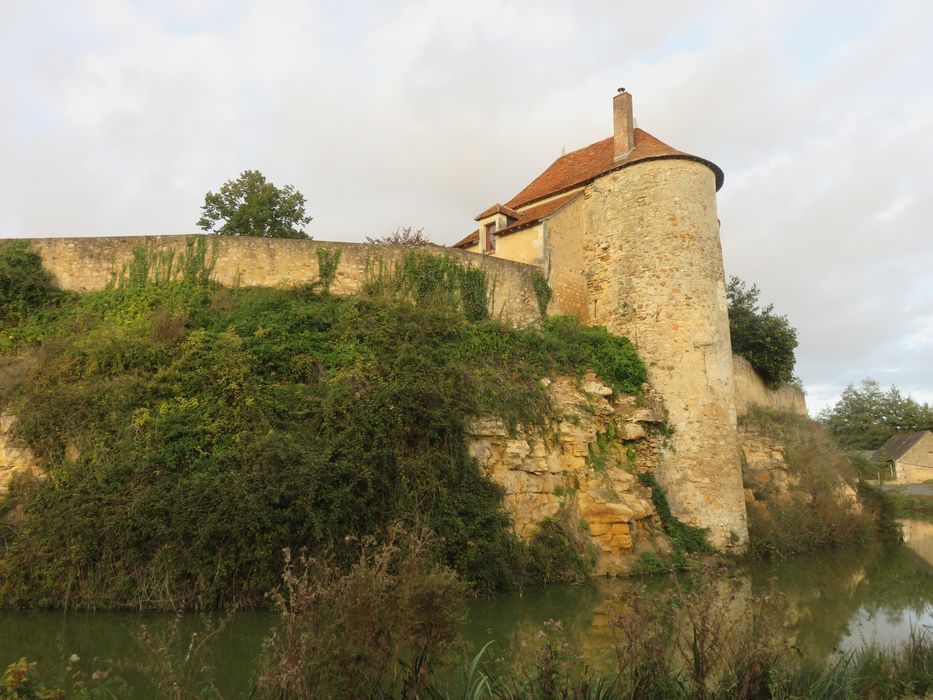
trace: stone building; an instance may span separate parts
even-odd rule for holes
[[[459,249],[536,265],[546,276],[554,294],[548,312],[570,314],[632,339],[646,363],[652,385],[664,398],[673,437],[663,455],[658,477],[666,488],[675,514],[687,522],[709,528],[710,540],[719,547],[744,548],[747,541],[746,516],[736,434],[735,388],[716,197],[724,178],[722,170],[708,160],[676,150],[634,125],[631,94],[621,89],[613,99],[614,128],[612,136],[562,156],[509,201],[489,207],[477,216],[478,228],[454,246]]]
[[[927,430],[908,433],[896,434],[887,440],[885,444],[874,453],[871,460],[876,463],[889,465],[895,481],[904,484],[922,483],[933,478],[933,431]]]

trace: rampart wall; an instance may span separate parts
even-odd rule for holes
[[[358,292],[379,268],[398,262],[411,248],[398,246],[246,237],[208,236],[207,254],[213,265],[213,279],[224,286],[291,286],[319,281],[318,250],[340,251],[340,258],[331,292],[338,295],[350,295]],[[71,291],[86,292],[104,289],[132,264],[135,252],[142,248],[152,253],[165,252],[184,253],[192,236],[186,235],[61,238],[30,239],[31,248],[41,255],[44,264],[61,288]],[[453,257],[470,266],[485,269],[489,285],[492,315],[525,327],[538,322],[540,318],[531,280],[536,268],[522,263],[488,256],[481,256],[454,249],[426,245],[419,252]]]
[[[793,386],[786,384],[775,390],[768,388],[746,359],[734,354],[733,361],[735,388],[735,405],[738,418],[746,415],[754,405],[777,411],[795,413],[804,416],[808,415],[805,397],[801,390]]]

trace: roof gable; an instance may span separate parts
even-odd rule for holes
[[[886,441],[884,445],[876,451],[872,458],[872,461],[893,461],[902,457],[918,443],[929,435],[933,439],[933,431],[926,430],[909,433],[903,433],[894,435]]]

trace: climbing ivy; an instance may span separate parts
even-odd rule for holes
[[[547,310],[553,294],[553,292],[549,284],[548,279],[541,271],[536,269],[532,272],[531,279],[532,287],[542,319],[547,316]]]
[[[318,248],[316,252],[319,265],[319,282],[324,294],[329,294],[332,285],[335,279],[341,256],[341,250],[337,249],[333,250],[325,248]]]

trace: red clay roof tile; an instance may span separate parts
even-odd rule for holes
[[[522,229],[548,217],[576,197],[576,193],[534,206],[529,206],[536,202],[582,186],[599,176],[638,162],[665,159],[688,159],[704,164],[715,174],[717,191],[722,187],[724,175],[721,169],[710,161],[676,150],[637,127],[634,131],[635,148],[627,157],[619,161],[614,161],[614,142],[612,136],[578,150],[565,154],[552,163],[547,169],[505,205],[495,205],[477,216],[476,221],[501,211],[518,220],[496,233],[501,236]],[[480,232],[476,230],[452,247],[466,247],[478,241]],[[515,211],[524,207],[525,211]]]
[[[503,214],[510,218],[515,219],[519,218],[519,213],[514,210],[497,203],[498,204],[493,205],[475,217],[474,220],[477,221],[495,214]]]
[[[722,185],[724,175],[720,168],[711,162],[674,149],[637,127],[634,131],[635,148],[626,158],[618,162],[614,161],[614,143],[611,137],[561,156],[538,177],[508,202],[505,206],[517,209],[530,203],[587,183],[598,176],[640,161],[670,158],[684,158],[701,162],[712,169],[716,177],[717,191]]]

